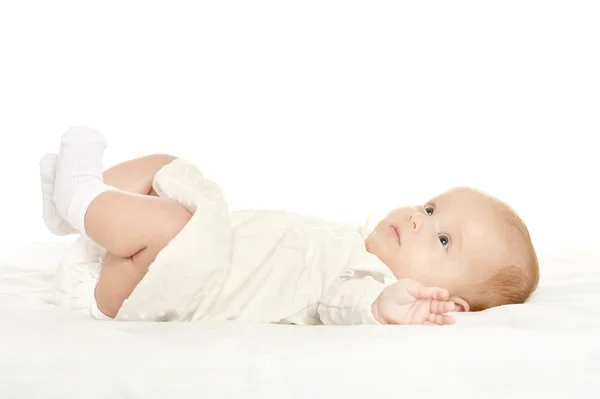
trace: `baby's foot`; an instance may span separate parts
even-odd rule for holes
[[[42,190],[43,212],[43,220],[50,232],[58,236],[64,236],[78,233],[65,219],[58,214],[53,198],[54,194],[55,178],[57,159],[57,154],[48,153],[42,157],[39,163],[41,186]]]
[[[60,151],[57,160],[54,197],[54,202],[59,215],[78,231],[82,234],[86,234],[85,227],[85,217],[88,207],[95,198],[102,193],[113,188],[103,184],[103,175],[102,158],[106,145],[104,136],[99,132],[93,129],[85,127],[73,127],[66,131],[62,138]]]

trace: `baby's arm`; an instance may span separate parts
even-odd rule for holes
[[[345,325],[356,324],[433,324],[443,325],[451,324],[455,321],[453,317],[445,314],[455,309],[454,303],[448,299],[449,295],[446,290],[435,287],[426,287],[413,280],[405,279],[393,282],[385,279],[382,274],[355,270],[349,270],[346,274],[337,279],[324,294],[318,305],[318,313],[323,324]]]
[[[348,270],[345,274],[339,277],[326,291],[319,302],[318,307],[318,313],[323,324],[336,325],[365,324],[381,324],[373,312],[373,304],[386,287],[393,283],[393,281],[386,281],[384,276],[379,273],[371,273],[359,270]]]

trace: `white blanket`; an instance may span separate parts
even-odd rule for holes
[[[193,215],[191,220],[173,240],[159,253],[142,280],[124,303],[117,316],[117,320],[179,321],[204,318],[218,296],[231,268],[232,256],[232,228],[227,204],[219,186],[210,180],[205,178],[196,166],[184,160],[176,160],[161,169],[154,178],[153,187],[160,196],[175,200],[187,208]]]
[[[52,283],[56,268],[70,243],[58,246],[45,243],[31,243],[18,247],[0,249],[0,398],[124,398],[133,399],[214,397],[219,398],[339,397],[496,398],[597,398],[600,387],[600,251],[540,255],[542,277],[538,291],[528,304],[503,307],[479,313],[460,313],[454,326],[323,326],[311,327],[259,324],[231,321],[183,323],[103,322],[54,305]]]

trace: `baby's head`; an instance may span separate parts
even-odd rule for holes
[[[536,288],[539,280],[538,260],[526,226],[515,212],[504,203],[484,193],[468,188],[455,188],[436,197],[424,205],[398,208],[392,211],[377,224],[366,240],[366,248],[388,266],[397,279],[411,278],[427,286],[434,286],[447,289],[461,311],[478,311],[501,305],[523,303]]]

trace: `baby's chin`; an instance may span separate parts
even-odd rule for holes
[[[408,268],[403,266],[403,265],[395,263],[390,264],[392,265],[387,265],[390,270],[396,279],[400,280],[401,279],[415,279],[415,276],[412,275],[408,269]]]
[[[394,276],[397,280],[406,279],[410,279],[418,282],[425,285],[438,286],[441,282],[439,276],[433,275],[432,273],[422,270],[416,270],[412,268],[407,264],[402,264],[401,262],[397,262],[388,267]]]

